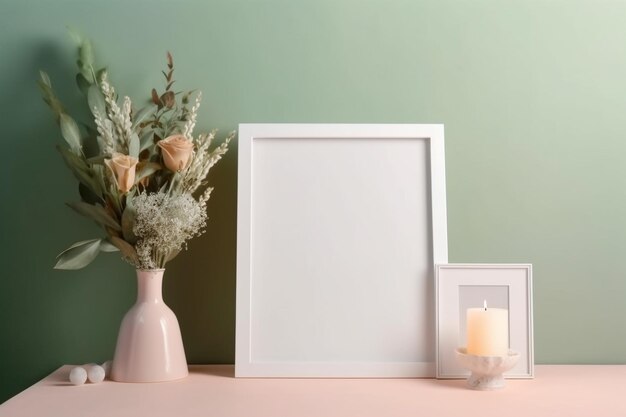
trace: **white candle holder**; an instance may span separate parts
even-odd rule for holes
[[[513,368],[518,361],[520,356],[518,352],[509,350],[507,356],[483,356],[468,354],[465,348],[457,348],[456,353],[457,361],[465,368],[470,370],[471,374],[467,381],[467,385],[471,388],[477,390],[495,390],[503,388],[505,384],[503,373]]]

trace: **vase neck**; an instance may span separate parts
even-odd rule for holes
[[[162,302],[162,282],[164,270],[137,270],[137,281],[138,285],[137,298],[137,302],[152,303],[157,303]]]

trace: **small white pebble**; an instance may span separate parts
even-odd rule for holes
[[[110,373],[112,365],[112,360],[108,360],[102,364],[102,368],[104,369],[105,373],[105,377],[111,376],[110,375]]]
[[[74,367],[71,371],[69,377],[70,382],[74,385],[81,385],[85,383],[87,379],[87,371],[82,367]]]
[[[99,383],[103,381],[105,377],[105,371],[102,366],[97,365],[93,365],[88,368],[88,373],[87,373],[89,381],[92,383]]]

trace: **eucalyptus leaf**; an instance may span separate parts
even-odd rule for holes
[[[139,183],[141,180],[150,175],[163,168],[162,167],[161,165],[155,162],[150,162],[145,164],[141,170],[137,173],[135,181],[135,184]]]
[[[70,34],[79,45],[78,50],[78,56],[77,64],[82,75],[90,82],[95,82],[93,71],[94,59],[93,49],[90,40],[84,37],[77,31],[73,29],[68,29]]]
[[[140,139],[140,152],[148,148],[153,145],[154,145],[154,141],[153,138],[154,134],[152,130],[151,130],[146,133],[144,133]]]
[[[94,79],[90,66],[85,64],[80,59],[76,61],[76,63],[79,69],[81,75],[82,75],[90,82],[94,82]]]
[[[38,80],[38,84],[42,93],[43,99],[46,104],[52,109],[55,114],[58,122],[59,115],[65,112],[64,108],[62,104],[57,98],[52,89],[51,82],[48,74],[43,71],[40,71],[40,80]]]
[[[134,129],[150,115],[153,114],[156,109],[156,107],[154,104],[150,104],[136,112],[133,116],[133,126],[132,124],[133,129]]]
[[[90,174],[90,168],[86,164],[84,160],[62,146],[57,146],[58,151],[60,152],[66,164],[80,183],[82,183],[92,190],[94,193],[99,195],[101,192],[99,184]]]
[[[92,67],[94,63],[94,58],[93,49],[91,43],[87,38],[83,38],[79,48],[79,53],[80,61],[86,66]]]
[[[114,196],[118,195],[118,188],[117,181],[114,175],[112,176],[113,182],[114,183],[109,184],[109,193],[110,197],[109,202],[113,204],[116,211],[119,212],[122,210],[121,205],[121,203],[119,199],[114,197]]]
[[[153,88],[151,92],[151,97],[154,104],[157,105],[159,110],[163,107],[163,103],[161,101],[157,92],[156,93],[156,89]]]
[[[174,92],[170,91],[166,91],[162,96],[161,94],[160,100],[164,105],[170,109],[176,104]]]
[[[106,159],[110,157],[109,155],[98,155],[87,159],[86,162],[90,164],[104,165]]]
[[[100,150],[100,152],[104,152],[106,147],[106,145],[102,137],[101,136],[97,136],[96,139],[98,146]]]
[[[73,41],[79,45],[83,42],[83,37],[78,30],[75,27],[68,25],[66,26],[67,32],[67,34],[71,37]]]
[[[135,187],[128,191],[128,192],[126,195],[127,201],[127,205],[132,205],[132,199],[136,196],[137,192],[137,188]]]
[[[91,86],[91,84],[85,77],[82,73],[78,73],[76,76],[76,82],[80,90],[83,94],[87,95],[89,87]]]
[[[52,102],[54,95],[50,86],[46,85],[44,81],[38,79],[37,83],[40,88],[42,95],[42,97],[45,103],[52,107]]]
[[[129,141],[129,156],[136,158],[138,158],[140,150],[140,140],[138,136],[134,131],[130,136]]]
[[[90,124],[82,122],[80,124],[85,130],[90,138],[94,138],[99,135],[98,134],[97,128],[95,128]]]
[[[118,237],[112,236],[109,238],[111,243],[117,247],[121,252],[126,259],[135,264],[139,263],[138,262],[138,257],[135,248],[130,244],[124,240]]]
[[[88,134],[88,135],[83,137],[83,149],[82,147],[83,156],[86,160],[90,159],[95,158],[101,154],[101,151],[97,139],[97,135]],[[88,165],[92,165],[89,162]]]
[[[54,267],[54,269],[74,270],[83,268],[94,260],[98,255],[101,242],[101,239],[94,239],[90,240],[77,242],[57,256],[57,262]]]
[[[111,228],[117,231],[121,231],[122,229],[118,222],[109,215],[106,210],[102,207],[97,205],[93,205],[83,202],[69,202],[71,203],[66,203],[68,206],[77,212],[82,215],[90,218],[100,224]]]
[[[99,115],[102,116],[106,115],[106,103],[104,97],[96,84],[92,84],[89,88],[87,93],[88,103],[91,113],[95,116]]]
[[[60,126],[62,135],[70,147],[70,148],[75,154],[79,155],[82,147],[80,133],[78,126],[74,120],[71,117],[64,113],[60,113]]]
[[[118,252],[119,248],[112,244],[110,241],[103,239],[101,242],[99,250],[102,252],[106,252],[109,253],[114,252]]]
[[[62,146],[57,146],[57,150],[59,151],[66,162],[71,169],[76,171],[80,171],[86,174],[88,173],[89,169],[88,165],[84,162],[86,161],[73,153],[68,149]]]
[[[128,202],[127,205],[122,215],[122,232],[124,240],[132,244],[136,243],[138,238],[133,231],[134,226],[137,214],[135,208]]]
[[[188,104],[190,100],[191,95],[193,94],[198,90],[192,90],[184,93],[181,100],[183,104]]]
[[[49,77],[47,73],[43,71],[40,71],[40,79],[43,84],[51,88],[51,82]]]
[[[99,69],[96,74],[97,80],[102,80],[103,76],[107,73],[107,68],[105,67],[100,69]]]
[[[79,193],[83,201],[91,205],[99,204],[103,206],[104,202],[101,197],[96,194],[88,187],[81,182],[79,185]]]

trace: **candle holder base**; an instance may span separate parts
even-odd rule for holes
[[[468,387],[477,390],[496,390],[504,388],[505,384],[503,373],[513,368],[517,363],[520,356],[517,352],[510,350],[506,356],[486,356],[472,355],[467,353],[465,348],[457,348],[456,355],[457,361],[465,368],[472,372],[467,381]]]

